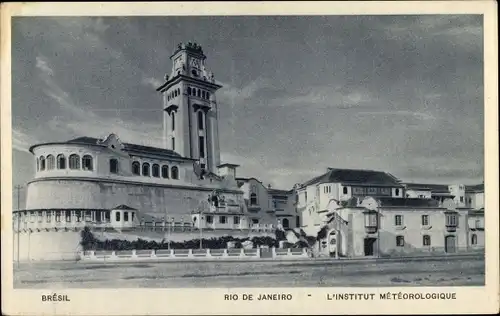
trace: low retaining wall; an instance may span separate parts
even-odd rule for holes
[[[275,259],[298,259],[309,258],[306,248],[294,249],[277,249],[273,248],[269,249],[242,249],[181,249],[159,250],[142,250],[120,251],[86,251],[78,253],[81,261],[105,261],[156,260],[195,260],[199,259],[204,260],[245,259],[260,259],[264,258]],[[262,255],[266,253],[269,255]]]

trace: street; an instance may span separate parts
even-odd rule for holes
[[[26,264],[14,265],[14,288],[127,288],[226,287],[321,287],[349,286],[353,287],[388,286],[449,286],[470,285],[478,286],[484,284],[484,256],[471,256],[435,260],[431,258],[422,260],[398,260],[388,261],[364,260],[339,262],[332,260],[293,262],[265,261],[257,262],[199,262],[129,263],[118,264],[114,263],[97,263],[63,262]]]

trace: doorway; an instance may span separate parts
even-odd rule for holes
[[[282,222],[282,224],[283,228],[288,229],[289,227],[289,220],[286,218],[284,218]]]
[[[375,238],[365,238],[364,241],[364,255],[367,256],[373,256],[374,254],[375,243],[377,239]]]
[[[445,252],[448,253],[455,253],[456,251],[456,237],[452,235],[450,235],[445,237]]]

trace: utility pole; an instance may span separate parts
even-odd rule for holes
[[[16,185],[15,188],[17,191],[17,237],[17,265],[19,268],[20,256],[20,218],[21,214],[20,207],[20,191],[22,188],[22,186],[20,185]]]

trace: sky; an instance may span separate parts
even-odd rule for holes
[[[24,184],[33,177],[34,161],[27,148],[36,143],[63,141],[82,136],[102,137],[115,132],[123,142],[161,147],[162,123],[161,95],[155,91],[171,68],[170,57],[178,43],[195,42],[202,46],[207,58],[207,67],[224,87],[216,93],[220,114],[219,129],[222,162],[239,164],[238,176],[256,178],[277,188],[286,189],[325,172],[327,167],[381,170],[386,171],[407,182],[475,184],[484,180],[483,22],[481,15],[429,15],[425,16],[288,16],[232,17],[17,17],[12,22],[12,118],[14,185]]]

